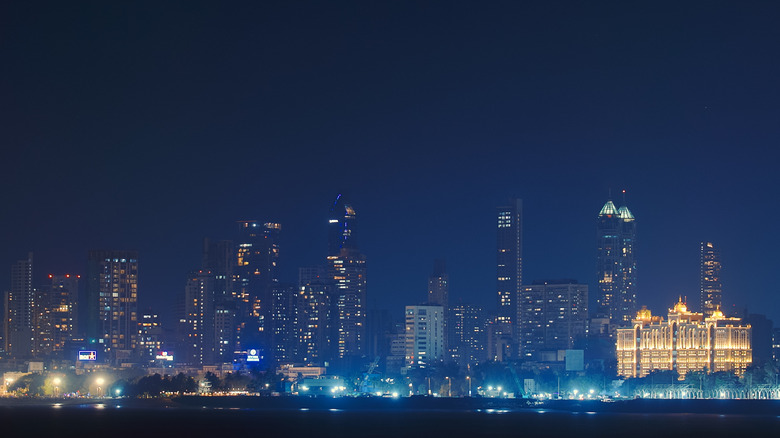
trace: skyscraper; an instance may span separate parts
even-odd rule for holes
[[[620,325],[630,324],[636,310],[636,294],[637,270],[635,257],[636,227],[635,218],[626,206],[622,206],[618,209],[610,199],[599,212],[597,220],[597,254],[598,312],[602,315],[608,317],[612,323]]]
[[[711,316],[722,304],[721,300],[722,298],[721,267],[720,252],[712,242],[701,242],[700,247],[700,296],[702,313],[707,317]]]
[[[516,346],[517,322],[523,318],[519,313],[520,309],[517,305],[517,300],[522,284],[522,199],[512,198],[508,205],[497,208],[497,314],[496,323],[500,326],[499,330],[505,333],[510,333],[513,342]]]
[[[86,304],[86,330],[88,338],[95,341],[102,346],[111,357],[116,357],[117,350],[132,350],[136,347],[138,335],[137,304],[138,270],[138,253],[134,251],[106,250],[93,250],[88,253]]]
[[[328,221],[329,233],[327,262],[328,276],[333,285],[331,303],[334,308],[332,330],[333,351],[337,358],[361,357],[366,351],[366,257],[358,250],[355,232],[356,213],[352,206],[346,202],[340,194],[332,206]]]
[[[11,287],[5,296],[5,309],[4,328],[5,350],[9,356],[17,358],[28,358],[34,354],[34,347],[33,343],[35,292],[32,285],[33,265],[33,254],[31,251],[27,257],[14,263],[11,268]]]
[[[184,304],[186,323],[184,356],[187,362],[196,365],[211,365],[215,363],[216,353],[215,302],[216,279],[214,274],[207,270],[201,270],[190,273],[187,279],[185,290],[185,299]]]
[[[281,224],[270,222],[261,223],[255,220],[238,222],[237,271],[240,301],[246,309],[239,309],[240,313],[247,314],[250,319],[246,321],[247,330],[253,333],[244,333],[245,343],[260,344],[267,346],[270,342],[270,321],[272,309],[272,289],[279,281],[280,242]]]
[[[46,349],[57,352],[63,351],[66,343],[74,336],[78,325],[78,285],[80,276],[71,274],[57,275],[50,274],[51,283],[45,295],[45,327],[49,332],[50,346]]]

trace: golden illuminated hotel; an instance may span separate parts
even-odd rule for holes
[[[705,318],[702,313],[689,312],[681,298],[669,312],[667,321],[659,316],[652,316],[650,311],[644,307],[639,311],[630,328],[618,329],[616,349],[618,364],[618,375],[626,377],[643,377],[655,370],[676,370],[682,379],[687,372],[705,370],[709,372],[726,371],[741,375],[752,362],[751,329],[750,324],[742,325],[740,318],[725,317],[720,310],[714,311],[712,316]]]

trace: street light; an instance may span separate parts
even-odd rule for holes
[[[472,395],[472,391],[471,386],[472,384],[470,376],[467,376],[466,378],[468,382],[468,388],[469,386],[468,392],[468,396],[471,397]]]
[[[448,383],[448,397],[451,397],[451,378],[449,377],[444,377],[447,379]]]
[[[58,396],[59,386],[61,382],[61,380],[59,377],[55,377],[52,382],[54,385],[54,394],[55,398]]]
[[[103,385],[105,381],[103,378],[100,377],[96,379],[96,381],[98,392],[98,397],[100,398],[102,394],[102,385]]]
[[[411,397],[413,394],[413,384],[411,383],[409,383],[409,396]]]

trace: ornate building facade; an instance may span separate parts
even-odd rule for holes
[[[673,370],[678,372],[681,379],[688,371],[702,371],[713,372],[724,371],[742,375],[747,367],[752,364],[751,328],[750,324],[742,324],[741,318],[725,317],[720,310],[716,310],[709,318],[700,313],[689,312],[681,298],[669,312],[667,321],[659,316],[653,316],[646,307],[639,311],[630,328],[622,328],[617,330],[616,350],[618,363],[618,375],[626,377],[644,377],[654,370]]]

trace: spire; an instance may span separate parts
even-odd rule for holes
[[[622,206],[618,210],[618,216],[625,221],[628,222],[635,220],[635,218],[626,205],[626,191],[624,188],[622,191],[623,199]]]

